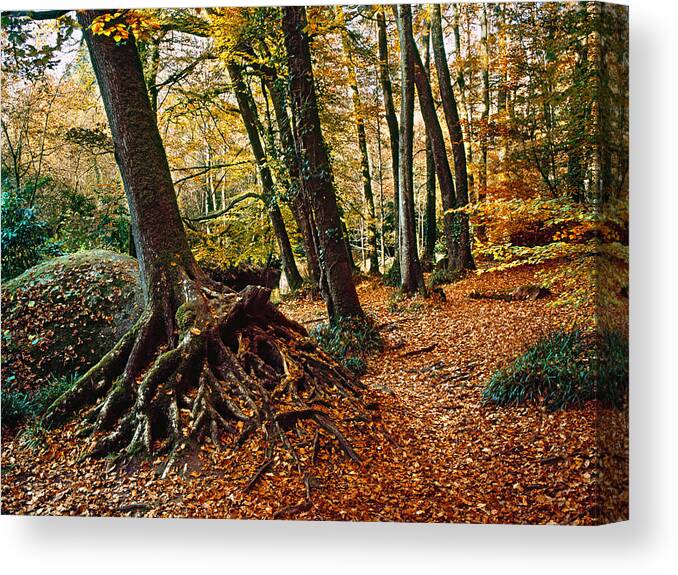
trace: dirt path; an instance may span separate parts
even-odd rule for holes
[[[603,507],[597,486],[602,464],[595,431],[596,419],[601,413],[593,403],[580,410],[550,413],[536,407],[498,408],[482,405],[480,393],[489,376],[531,344],[555,328],[570,326],[575,318],[570,311],[551,308],[546,300],[515,302],[468,299],[467,294],[475,289],[503,292],[534,281],[532,270],[515,271],[471,278],[445,289],[446,301],[433,304],[414,300],[388,305],[393,291],[376,285],[360,286],[361,301],[381,325],[388,344],[385,353],[373,361],[364,382],[374,388],[388,390],[384,398],[384,422],[401,448],[382,449],[373,461],[370,476],[347,485],[336,482],[326,493],[345,487],[347,498],[337,504],[328,498],[324,503],[346,518],[418,521],[526,522],[593,523],[601,516],[618,517],[618,509]],[[624,425],[623,417],[613,411],[602,414],[619,431]],[[312,317],[311,310],[300,304],[293,312],[300,317]],[[605,477],[610,491],[618,491],[619,478]],[[617,463],[622,453],[605,454]],[[367,511],[361,501],[371,501]],[[333,517],[320,512],[316,517]]]
[[[358,290],[365,309],[376,318],[387,343],[384,353],[371,359],[364,381],[380,407],[381,424],[371,427],[363,422],[344,422],[363,464],[349,463],[329,441],[320,443],[316,462],[311,466],[312,508],[305,507],[301,479],[295,472],[284,473],[285,462],[278,462],[278,472],[267,473],[253,490],[244,494],[241,487],[259,463],[260,446],[255,443],[237,457],[206,446],[199,462],[180,477],[156,478],[150,466],[124,471],[111,470],[105,461],[76,462],[81,444],[70,436],[70,428],[45,436],[47,448],[35,454],[14,442],[3,448],[3,513],[25,513],[266,518],[384,521],[555,523],[589,524],[619,517],[629,494],[624,490],[625,448],[609,438],[625,433],[626,417],[618,412],[600,410],[593,403],[580,409],[551,413],[537,407],[498,408],[481,404],[481,389],[492,372],[518,355],[524,348],[558,327],[572,325],[573,312],[550,307],[547,300],[513,302],[468,299],[467,294],[474,289],[502,292],[535,281],[531,270],[513,271],[470,278],[445,289],[446,301],[392,301],[395,291],[372,282],[360,285]],[[321,301],[284,304],[284,311],[309,326],[324,315]],[[301,506],[281,515],[281,508]],[[609,435],[596,434],[596,427],[605,429]]]

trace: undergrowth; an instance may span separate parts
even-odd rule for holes
[[[72,375],[54,379],[46,385],[31,393],[3,389],[0,394],[1,404],[2,426],[12,428],[21,423],[36,419],[57,399],[67,391],[71,389],[77,379],[77,375]]]
[[[462,278],[462,272],[458,271],[452,271],[445,269],[435,269],[431,274],[429,280],[429,287],[434,287],[436,286],[454,283]]]
[[[311,331],[311,336],[320,348],[337,359],[348,369],[357,375],[363,375],[366,371],[366,365],[365,356],[383,350],[383,341],[374,321],[370,318],[365,319],[349,318],[339,318],[333,322],[317,324]]]
[[[401,278],[399,260],[395,259],[393,263],[389,269],[384,274],[382,280],[384,285],[390,287],[400,287]]]
[[[484,402],[502,405],[517,405],[529,402],[543,403],[550,411],[581,405],[587,401],[596,399],[609,406],[619,408],[623,406],[628,393],[628,340],[617,331],[606,331],[593,335],[577,330],[567,332],[557,330],[530,348],[507,367],[494,373],[482,393]]]

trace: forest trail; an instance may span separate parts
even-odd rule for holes
[[[363,463],[351,463],[329,442],[322,445],[310,470],[313,506],[304,505],[304,489],[298,473],[281,462],[248,492],[241,488],[260,463],[259,448],[252,440],[236,455],[204,446],[199,460],[181,477],[156,478],[150,465],[131,470],[113,470],[105,460],[76,461],[82,443],[73,437],[70,425],[45,436],[46,448],[32,453],[17,441],[3,445],[3,513],[118,515],[390,521],[555,523],[590,524],[619,516],[620,511],[601,507],[601,501],[619,501],[625,497],[603,497],[596,483],[608,491],[624,490],[624,478],[601,473],[612,462],[626,461],[624,453],[604,449],[604,437],[596,437],[596,424],[612,433],[621,433],[626,424],[624,412],[597,410],[595,405],[551,413],[538,406],[499,408],[482,404],[481,391],[490,375],[548,332],[573,324],[573,311],[549,306],[549,299],[510,302],[467,298],[471,290],[502,293],[535,281],[534,270],[523,268],[471,277],[444,288],[446,300],[393,300],[396,291],[372,280],[357,287],[364,307],[376,320],[387,344],[383,353],[369,358],[367,374],[363,378],[369,397],[378,401],[381,425],[343,423]],[[283,304],[283,311],[309,327],[325,318],[322,301],[293,301]]]
[[[482,405],[481,392],[492,372],[510,362],[527,347],[555,329],[571,327],[574,317],[572,310],[549,307],[550,299],[512,302],[470,299],[467,294],[475,290],[505,294],[518,286],[535,283],[535,269],[524,268],[472,277],[445,288],[446,301],[404,300],[390,305],[395,290],[373,283],[359,285],[360,300],[379,325],[387,343],[384,353],[370,361],[368,373],[363,380],[368,386],[385,391],[382,402],[385,425],[401,448],[389,446],[372,460],[370,476],[342,484],[348,494],[357,494],[353,507],[346,501],[326,501],[342,518],[350,515],[341,511],[354,508],[359,514],[351,518],[408,521],[593,523],[601,512],[614,517],[617,510],[602,510],[594,479],[602,463],[597,456],[595,429],[596,413],[593,403],[580,409],[551,413],[539,407],[498,408]],[[306,322],[318,312],[317,304],[297,304],[288,313]],[[623,418],[618,412],[605,412],[613,426],[623,425]],[[319,498],[343,488],[339,480]],[[367,510],[358,500],[369,493]],[[615,478],[610,478],[609,489],[615,489]]]

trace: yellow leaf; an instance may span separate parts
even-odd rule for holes
[[[201,334],[201,330],[197,328],[194,327],[190,329],[190,332],[195,335],[199,335]]]

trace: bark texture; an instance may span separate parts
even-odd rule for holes
[[[353,281],[347,248],[339,215],[329,156],[320,127],[308,36],[305,29],[307,24],[305,8],[294,6],[283,8],[283,21],[284,39],[287,52],[292,106],[295,122],[295,140],[300,160],[300,178],[303,182],[304,191],[312,208],[314,223],[318,233],[319,246],[318,255],[324,286],[323,293],[330,318],[364,316]]]
[[[456,198],[455,207],[460,208],[467,207],[469,202],[468,185],[468,179],[464,138],[456,100],[451,81],[443,38],[440,5],[434,4],[432,8],[432,23],[431,27],[434,58],[442,104],[453,152],[455,170]],[[456,253],[459,259],[454,262],[450,262],[450,268],[457,270],[466,269],[475,269],[471,248],[471,239],[467,214],[459,213],[454,216],[454,226],[458,233],[458,240],[459,246]]]
[[[425,290],[422,271],[417,250],[414,202],[413,166],[414,91],[415,59],[416,50],[412,33],[412,25],[411,6],[400,4],[397,8],[397,15],[401,52],[401,108],[399,142],[399,165],[400,169],[399,184],[399,222],[400,226],[399,241],[399,253],[401,280],[401,290],[405,293],[412,293]]]

